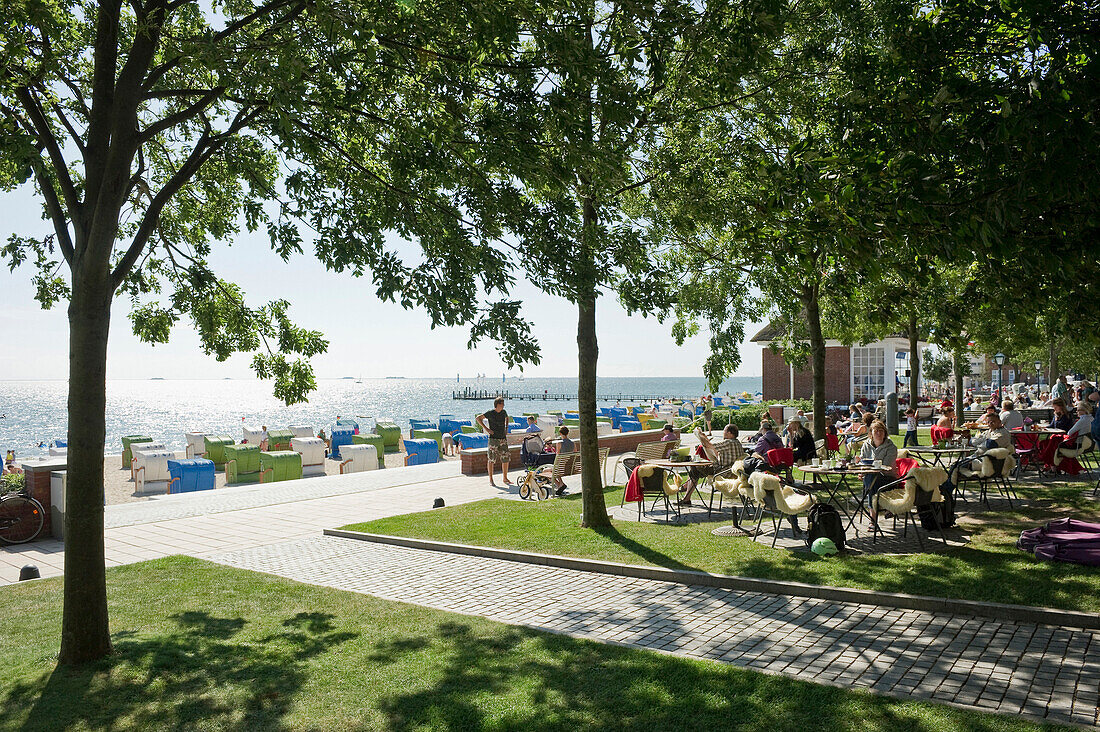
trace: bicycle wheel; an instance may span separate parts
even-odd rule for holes
[[[531,487],[529,479],[525,479],[521,484],[519,490],[519,494],[522,499],[526,500],[531,497]]]
[[[44,511],[39,501],[23,496],[15,495],[3,499],[0,503],[0,540],[12,544],[24,543],[33,540],[40,532],[44,523]]]

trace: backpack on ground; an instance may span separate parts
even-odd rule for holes
[[[845,535],[842,518],[836,508],[828,504],[816,503],[810,507],[807,518],[808,523],[807,538],[807,543],[811,545],[818,538],[824,537],[830,539],[839,551],[844,551]]]

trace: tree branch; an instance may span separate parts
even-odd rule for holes
[[[158,134],[198,115],[206,109],[224,93],[226,87],[216,87],[208,92],[199,100],[185,108],[174,113],[150,125],[140,136],[140,141],[144,143]]]
[[[212,137],[207,128],[185,161],[176,172],[153,198],[147,209],[131,244],[111,274],[112,286],[117,289],[133,267],[159,223],[159,217],[164,207],[194,175],[204,163],[223,147],[234,135],[254,120],[260,113],[261,109],[253,109],[246,113],[241,111],[226,130]]]
[[[33,134],[41,146],[48,154],[57,177],[65,203],[72,218],[80,212],[80,204],[76,189],[69,174],[63,153],[39,104],[27,87],[22,86],[15,89],[17,97],[30,119],[33,128],[27,130]]]

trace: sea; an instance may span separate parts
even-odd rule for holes
[[[110,380],[107,385],[105,453],[120,453],[122,435],[147,435],[175,450],[184,448],[186,431],[200,431],[242,438],[242,426],[278,428],[300,423],[328,431],[338,417],[354,418],[369,430],[376,419],[389,418],[407,429],[410,419],[437,420],[441,414],[468,419],[491,408],[491,400],[455,400],[452,392],[504,390],[510,397],[505,407],[510,414],[575,409],[577,402],[514,398],[510,395],[577,394],[577,378],[508,378],[504,379],[408,378],[321,379],[306,403],[288,406],[272,396],[272,382],[249,379],[201,380]],[[0,381],[0,451],[15,450],[18,457],[45,456],[52,442],[67,438],[67,381]],[[611,406],[620,395],[695,399],[708,392],[703,377],[602,377],[596,383],[600,406]],[[759,392],[761,377],[733,377],[721,385],[715,395]]]

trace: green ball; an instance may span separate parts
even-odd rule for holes
[[[828,556],[838,554],[838,550],[834,542],[830,539],[826,537],[820,537],[812,543],[811,548],[812,552],[821,556]]]

